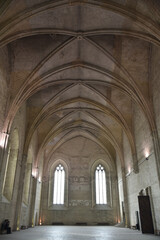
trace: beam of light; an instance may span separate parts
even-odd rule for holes
[[[145,158],[148,158],[149,156],[149,150],[147,148],[145,151]]]
[[[32,176],[35,178],[39,177],[38,176],[38,170],[39,172],[38,167],[34,167],[32,170]]]
[[[4,133],[2,131],[0,134],[0,147],[2,148],[6,148],[8,141],[9,134],[8,133]]]

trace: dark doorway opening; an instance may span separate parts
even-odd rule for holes
[[[151,208],[149,196],[138,196],[139,207],[139,211],[141,223],[141,227],[142,233],[149,233],[154,234],[154,231],[153,222]]]

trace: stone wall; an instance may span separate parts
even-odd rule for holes
[[[68,224],[84,223],[91,224],[103,223],[108,224],[115,224],[117,221],[118,212],[117,205],[117,185],[115,169],[114,167],[110,169],[111,189],[111,205],[106,207],[104,206],[98,207],[92,203],[94,202],[93,195],[94,195],[92,191],[96,192],[92,184],[92,166],[95,161],[101,159],[111,166],[115,166],[110,161],[107,155],[102,148],[93,142],[82,137],[78,137],[69,141],[61,146],[55,153],[50,161],[49,165],[51,165],[58,159],[64,160],[68,167],[68,192],[67,196],[68,200],[65,206],[48,206],[49,182],[48,178],[50,173],[46,171],[45,176],[43,176],[42,196],[41,203],[41,216],[43,224],[61,223]]]
[[[5,116],[7,105],[8,96],[9,92],[10,72],[9,66],[10,64],[8,62],[9,58],[8,53],[8,48],[6,47],[2,48],[0,48],[0,87],[0,105],[1,103],[0,112],[0,131],[2,131],[3,123],[4,125]]]
[[[145,117],[140,109],[134,106],[134,131],[136,143],[136,147],[138,160],[139,173],[134,173],[132,170],[126,174],[127,191],[128,195],[128,200],[130,220],[130,225],[133,226],[136,224],[136,218],[135,211],[139,211],[138,200],[138,196],[141,190],[149,188],[151,189],[151,193],[150,200],[153,205],[152,210],[152,214],[155,230],[160,228],[159,222],[158,205],[158,201],[160,201],[159,185],[158,178],[157,168],[155,158],[151,133],[149,125]],[[148,160],[146,160],[146,154],[149,155]]]
[[[26,105],[22,106],[16,115],[12,126],[10,135],[13,133],[11,132],[15,130],[13,129],[17,129],[19,140],[18,156],[17,158],[15,176],[14,181],[12,194],[11,199],[10,201],[6,199],[3,195],[4,194],[1,195],[0,210],[1,214],[0,215],[0,221],[1,223],[4,219],[8,219],[10,220],[10,224],[12,229],[17,225],[16,220],[16,215],[17,207],[19,196],[19,184],[22,183],[18,180],[20,180],[20,175],[22,164],[24,140],[25,136],[25,129],[26,111]],[[7,150],[6,153],[4,156],[2,168],[4,170],[6,167]],[[2,179],[1,186],[4,184],[4,179]],[[10,140],[9,138],[8,142]]]

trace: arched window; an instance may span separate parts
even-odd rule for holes
[[[53,200],[53,204],[64,204],[64,197],[65,179],[65,175],[64,166],[63,168],[62,164],[59,164],[56,168],[54,174],[54,183]]]
[[[106,172],[104,168],[100,163],[96,168],[95,173],[95,184],[96,200],[96,204],[107,204],[107,197],[106,180]]]
[[[46,188],[48,184],[48,209],[51,210],[66,210],[68,207],[68,166],[65,161],[60,157],[55,156],[59,159],[55,160],[53,157],[53,159],[48,166],[49,178],[47,182],[46,180]],[[66,156],[61,156],[65,159]]]

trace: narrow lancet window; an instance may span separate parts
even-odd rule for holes
[[[107,199],[106,182],[106,173],[104,167],[100,164],[99,164],[96,169],[95,174],[95,180],[96,200],[96,204],[107,204]]]
[[[53,200],[53,204],[64,204],[64,199],[65,183],[65,173],[64,168],[60,163],[56,168],[54,174],[54,183]]]

